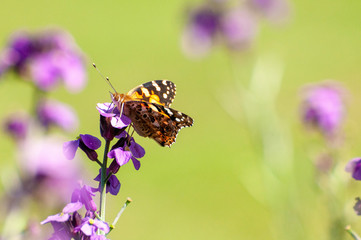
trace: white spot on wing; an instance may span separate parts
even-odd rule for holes
[[[173,114],[174,113],[167,108],[164,108],[168,115],[172,116]]]
[[[166,98],[169,96],[165,93],[163,93],[163,98],[167,99]]]
[[[158,84],[154,81],[152,81],[152,84],[156,89],[158,91],[162,90],[161,89]]]
[[[149,90],[145,88],[141,88],[142,92],[144,93],[146,97],[149,97],[150,95],[149,91],[147,91]]]

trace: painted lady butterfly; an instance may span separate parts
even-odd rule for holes
[[[175,141],[179,130],[185,127],[189,127],[193,125],[193,119],[187,115],[171,108],[170,106],[174,99],[176,91],[176,87],[173,82],[165,80],[156,80],[145,83],[134,88],[126,94],[113,93],[113,99],[117,104],[118,110],[131,119],[134,129],[140,136],[152,138],[162,146],[166,146],[170,147]]]

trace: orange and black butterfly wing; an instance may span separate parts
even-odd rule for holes
[[[136,100],[142,101],[150,103],[153,103],[169,107],[173,101],[176,93],[176,87],[174,83],[170,81],[166,80],[155,80],[140,85],[130,90],[127,94],[131,99]]]
[[[159,104],[154,103],[150,103],[139,101],[129,101],[125,102],[124,109],[124,114],[130,118],[133,124],[135,130],[140,136],[147,137],[151,138],[158,142],[161,146],[171,146],[175,141],[178,133],[180,129],[184,127],[188,127],[192,126],[193,122],[192,118],[185,114],[175,110]]]

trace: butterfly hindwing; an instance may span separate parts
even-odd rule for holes
[[[172,102],[173,102],[176,92],[176,87],[174,83],[170,81],[166,80],[155,80],[140,85],[134,88],[127,93],[127,94],[130,98],[134,100],[138,100],[146,102],[153,103],[169,107]]]
[[[124,114],[130,118],[133,124],[135,130],[140,136],[153,138],[156,141],[163,146],[169,146],[175,142],[178,133],[181,128],[186,127],[192,126],[194,120],[185,114],[175,110],[159,104],[153,103],[148,103],[141,101],[126,101],[124,107]]]

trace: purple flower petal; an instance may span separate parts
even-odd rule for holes
[[[225,38],[226,42],[230,48],[235,49],[243,49],[249,47],[251,43],[255,37],[257,32],[257,25],[255,20],[252,15],[248,12],[244,10],[240,10],[236,9],[229,12],[223,17],[221,26],[221,30],[224,38]]]
[[[50,222],[65,222],[69,219],[70,215],[68,214],[60,213],[55,215],[49,216],[45,219],[45,220],[41,222],[42,225]]]
[[[106,191],[111,193],[112,195],[116,196],[119,192],[121,185],[118,179],[115,175],[113,175],[109,178]]]
[[[90,240],[109,240],[103,235],[92,235],[91,237],[90,235]]]
[[[352,177],[356,180],[361,180],[361,158],[355,158],[351,160],[346,164],[345,171],[351,173]]]
[[[124,115],[123,114],[121,118],[117,117],[112,117],[111,122],[112,126],[115,128],[119,128],[119,129],[123,128],[127,126],[131,123],[131,120],[127,117]]]
[[[97,219],[94,219],[94,221],[93,225],[94,225],[99,229],[103,231],[104,231],[105,235],[106,234],[108,233],[110,229],[108,224],[107,223]]]
[[[129,147],[129,148],[132,153],[132,155],[136,158],[141,158],[145,155],[145,151],[144,148],[135,142],[133,138]]]
[[[5,121],[4,127],[6,132],[10,134],[14,139],[18,141],[20,140],[24,140],[27,134],[29,122],[30,118],[22,113],[16,113],[7,118]]]
[[[76,152],[79,146],[79,140],[75,140],[73,141],[69,141],[64,143],[63,146],[63,152],[65,157],[69,160],[70,160],[74,159]]]
[[[80,228],[80,229],[85,235],[90,236],[94,234],[95,234],[96,230],[95,229],[92,225],[88,224],[83,224]]]
[[[119,111],[118,110],[113,103],[98,103],[96,107],[100,114],[101,115],[105,117],[112,117],[116,115],[118,113],[119,115]]]
[[[274,23],[281,23],[288,19],[288,18],[290,14],[290,8],[289,3],[285,0],[248,0],[250,6],[254,9],[259,12],[269,20]]]
[[[119,171],[120,166],[119,165],[116,161],[117,160],[113,160],[108,169],[109,169],[109,172],[115,174]]]
[[[74,190],[71,198],[71,202],[80,202],[84,205],[87,210],[94,212],[97,210],[97,207],[93,199],[93,195],[94,197],[95,195],[91,187],[86,185],[82,185],[81,188],[78,188]]]
[[[136,170],[139,170],[141,165],[140,161],[135,158],[136,157],[131,157],[133,164]]]
[[[64,207],[62,212],[65,213],[71,213],[76,211],[80,209],[83,205],[81,202],[71,202],[73,203],[69,203]]]
[[[84,66],[83,60],[78,56],[71,53],[72,54],[66,53],[68,54],[63,54],[58,58],[58,62],[61,73],[61,75],[64,81],[65,87],[71,92],[78,92],[83,89],[86,83],[86,72]]]
[[[115,148],[117,149],[114,149],[108,153],[108,157],[111,158],[115,158],[117,162],[120,166],[122,166],[129,162],[130,159],[132,155],[130,151],[125,151],[120,148]]]
[[[327,138],[332,138],[341,125],[342,121],[344,117],[344,110],[343,95],[344,90],[336,82],[314,85],[313,85],[306,88],[304,92],[304,96],[302,108],[303,120],[306,125],[310,125],[321,131]]]
[[[105,232],[106,235],[108,233],[110,229],[107,223],[97,219],[93,219],[88,217],[85,218],[84,218],[81,225],[76,227],[74,230],[77,231],[81,230],[85,235],[90,236],[95,235],[96,231],[99,229]]]
[[[87,134],[80,134],[80,137],[85,145],[90,149],[94,150],[98,149],[101,145],[101,141],[97,138],[91,135]]]
[[[41,89],[45,91],[47,91],[51,90],[58,84],[60,80],[59,75],[59,71],[55,57],[53,53],[47,53],[43,54],[40,54],[36,56],[34,56],[31,62],[30,69],[31,77],[36,85]]]
[[[38,104],[37,109],[37,114],[39,119],[43,126],[48,127],[52,124],[56,125],[67,131],[72,131],[77,127],[78,123],[77,117],[75,111],[69,106],[60,102],[52,100],[43,100]]]
[[[122,138],[127,138],[128,135],[126,131],[122,131],[119,135],[115,136],[115,137],[119,139]]]
[[[357,197],[355,198],[356,202],[353,208],[357,215],[360,216],[361,216],[361,201],[360,197]]]

